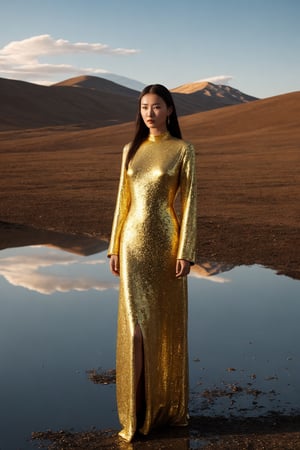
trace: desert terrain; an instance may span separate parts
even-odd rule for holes
[[[51,93],[42,87],[37,97],[35,87],[28,84],[0,83],[0,96],[3,106],[0,116],[0,249],[33,244],[52,244],[80,253],[89,254],[98,249],[102,249],[109,240],[119,177],[122,148],[132,138],[137,94],[108,86],[98,88],[81,85],[92,81],[84,78],[52,87]],[[259,264],[296,279],[300,279],[300,211],[299,200],[300,186],[299,153],[300,131],[300,91],[261,100],[244,97],[235,101],[231,91],[229,101],[221,91],[206,84],[199,86],[183,86],[173,91],[180,113],[180,123],[184,138],[194,144],[197,153],[198,209],[197,263],[212,262],[233,265],[246,265]],[[300,449],[299,417],[291,418],[275,418],[268,422],[228,423],[216,420],[206,424],[210,439],[218,428],[223,444],[215,443],[203,448],[287,448]],[[48,436],[36,433],[36,439],[51,439],[55,448],[123,448],[113,433],[82,433],[78,435],[49,432]],[[169,440],[170,448],[186,448],[188,438],[184,433]],[[195,417],[191,424],[193,435],[201,434],[202,430]],[[143,440],[133,448],[159,448],[154,441],[147,444]],[[211,107],[203,108],[203,104],[211,98],[222,103],[211,103]],[[104,445],[99,447],[99,437]]]
[[[284,95],[182,116],[180,120],[184,138],[194,144],[197,152],[198,206],[198,241],[197,261],[214,261],[233,264],[261,264],[293,277],[299,278],[299,223],[300,211],[299,202],[300,180],[299,162],[300,122],[300,92],[295,92]],[[134,121],[114,125],[89,128],[76,124],[60,124],[56,126],[7,129],[0,132],[1,177],[0,182],[1,220],[0,249],[9,246],[11,224],[28,225],[36,228],[95,237],[100,239],[109,240],[119,175],[122,148],[132,137]]]

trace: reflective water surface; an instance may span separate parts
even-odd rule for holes
[[[114,428],[118,429],[114,384],[103,385],[95,384],[89,379],[87,370],[114,369],[118,290],[118,279],[110,274],[105,251],[87,257],[45,245],[7,249],[0,252],[0,449],[10,450],[35,448],[28,440],[33,431],[68,429],[79,430]],[[190,415],[259,416],[273,411],[288,414],[300,411],[300,376],[299,342],[300,282],[258,266],[238,267],[206,262],[194,267],[189,280]]]

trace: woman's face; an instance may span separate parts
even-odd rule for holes
[[[149,93],[143,96],[141,100],[140,112],[143,120],[145,124],[149,129],[152,135],[157,135],[163,133],[167,130],[167,120],[168,116],[172,113],[172,108],[167,106],[164,100],[159,96],[155,94]]]

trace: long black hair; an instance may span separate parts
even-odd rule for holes
[[[149,129],[145,124],[142,117],[140,110],[141,110],[141,101],[144,95],[149,93],[158,95],[166,103],[167,107],[172,109],[167,122],[167,129],[171,135],[177,138],[181,139],[182,136],[178,121],[175,105],[171,94],[169,90],[164,86],[159,84],[153,84],[145,87],[139,96],[138,109],[136,120],[136,125],[135,134],[130,146],[127,156],[126,164],[126,168],[140,146],[147,138],[149,134]]]

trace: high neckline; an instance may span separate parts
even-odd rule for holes
[[[170,136],[170,135],[169,131],[167,131],[163,133],[158,135],[149,134],[148,139],[148,141],[153,142],[160,142],[160,141],[168,139]]]

